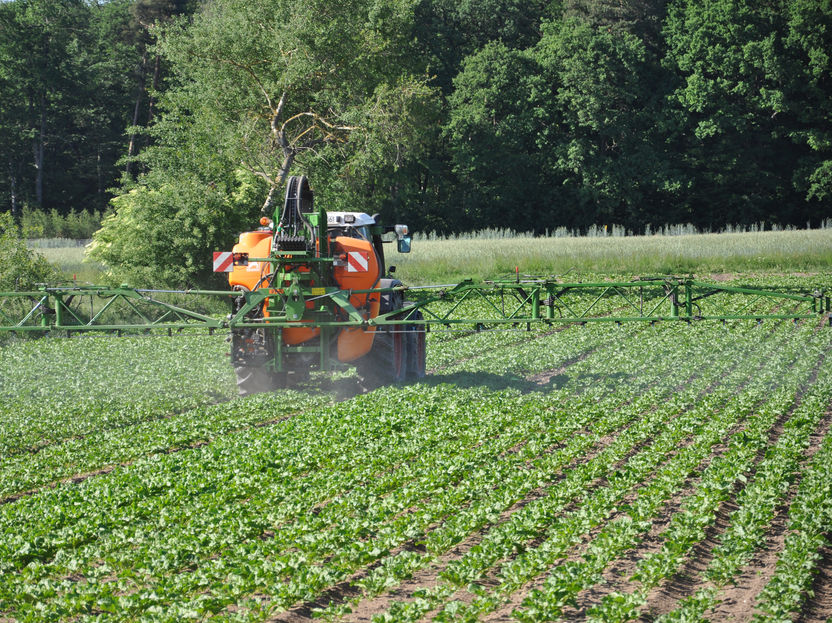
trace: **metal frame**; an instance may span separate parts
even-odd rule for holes
[[[285,291],[265,288],[251,292],[190,290],[177,291],[89,286],[43,286],[31,292],[0,292],[0,332],[23,332],[27,333],[108,331],[115,332],[198,329],[212,331],[219,329],[317,327],[323,328],[443,325],[452,328],[480,330],[503,325],[605,322],[657,321],[743,320],[831,318],[830,297],[821,291],[805,294],[715,284],[690,278],[666,277],[633,281],[566,283],[551,279],[536,279],[474,282],[469,280],[455,285],[349,291],[334,287],[316,288],[311,292],[302,287],[292,293],[296,298],[285,309],[307,309],[301,320],[290,320],[288,313],[253,320],[245,316],[272,297],[289,298]],[[395,290],[422,293],[418,301],[405,308],[371,318],[350,304],[350,295],[359,292],[389,292]],[[236,312],[225,317],[214,317],[162,300],[165,295],[180,297],[245,298]],[[467,303],[481,302],[476,318],[466,314]],[[412,318],[417,309],[425,316],[421,320]]]
[[[37,291],[21,292],[0,292],[0,332],[40,333],[57,331],[76,332],[102,331],[113,332],[159,329],[169,331],[196,328],[212,332],[225,326],[223,320],[160,300],[155,296],[172,294],[179,295],[197,294],[206,296],[229,295],[224,291],[170,291],[134,289],[124,285],[116,288],[96,286],[73,286],[42,286]]]

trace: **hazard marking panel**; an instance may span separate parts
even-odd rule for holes
[[[347,266],[347,272],[368,272],[369,260],[369,253],[356,251],[348,251]]]
[[[213,252],[213,272],[232,272],[233,268],[233,252]]]

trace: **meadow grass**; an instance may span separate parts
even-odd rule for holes
[[[391,254],[387,263],[397,265],[397,276],[407,283],[418,284],[454,282],[464,278],[485,279],[514,274],[516,266],[522,275],[561,276],[573,273],[589,273],[618,275],[732,273],[791,273],[795,272],[822,273],[832,270],[832,229],[771,232],[702,234],[671,236],[595,237],[526,237],[504,238],[475,237],[462,239],[415,240],[410,255]]]
[[[36,252],[42,255],[61,272],[64,279],[75,279],[82,283],[101,283],[105,269],[104,264],[85,259],[85,246],[90,240],[80,240],[61,238],[45,238],[45,239],[28,240],[28,246]]]
[[[448,239],[418,239],[414,241],[411,254],[397,254],[394,245],[386,245],[387,263],[397,266],[396,276],[408,284],[454,283],[466,278],[487,279],[514,274],[516,266],[522,275],[561,276],[572,274],[649,275],[667,274],[746,273],[827,273],[832,271],[832,229],[763,232],[613,237],[570,237],[494,236],[487,233]],[[84,260],[84,246],[73,241],[43,240],[33,246],[69,278],[75,274],[79,282],[102,283],[104,266]]]

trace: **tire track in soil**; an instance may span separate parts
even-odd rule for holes
[[[730,524],[730,514],[737,509],[736,497],[743,486],[741,482],[736,482],[732,497],[721,504],[717,511],[715,521],[705,530],[705,538],[693,547],[679,571],[664,583],[652,589],[648,594],[646,603],[642,610],[644,618],[649,620],[667,613],[679,606],[678,602],[696,592],[699,588],[709,585],[702,577],[714,557],[713,550],[720,543],[719,536],[725,532]],[[757,453],[748,476],[748,481],[752,480],[759,464],[763,459],[768,448],[777,442],[784,429],[784,425],[791,417],[800,404],[803,396],[816,379],[828,353],[828,348],[815,365],[808,381],[802,385],[791,408],[778,418],[771,430],[767,443]],[[747,596],[738,594],[730,597],[736,608],[731,611],[731,615],[741,614],[742,620],[750,617],[751,612],[742,605]],[[779,549],[762,551],[759,556],[773,555],[775,560],[783,545],[785,524],[781,529]],[[770,534],[776,533],[777,525],[774,520]],[[791,498],[784,501],[786,513]],[[773,569],[769,569],[768,574],[773,573]],[[773,542],[772,547],[778,544]]]
[[[721,601],[716,607],[709,611],[715,621],[743,621],[751,618],[757,596],[771,578],[775,570],[778,557],[784,548],[788,521],[788,510],[798,490],[801,478],[805,467],[820,447],[823,440],[832,426],[832,409],[825,414],[810,440],[810,444],[796,473],[797,475],[782,503],[776,508],[774,517],[764,538],[765,545],[753,557],[737,576],[734,585],[723,588],[717,596]],[[798,619],[801,623],[824,621],[832,614],[832,550],[827,546],[824,560],[827,565],[825,581],[821,573],[815,580],[815,597],[806,603],[803,616]]]

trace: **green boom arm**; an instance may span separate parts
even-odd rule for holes
[[[830,318],[830,297],[820,291],[806,293],[728,286],[687,278],[665,277],[621,282],[566,283],[553,279],[535,279],[474,282],[469,280],[455,285],[413,288],[399,287],[394,290],[408,291],[416,301],[402,309],[369,319],[349,303],[350,292],[334,287],[300,289],[291,293],[264,289],[250,292],[188,290],[176,291],[134,289],[125,285],[116,288],[93,286],[45,286],[30,292],[0,292],[0,332],[65,332],[205,329],[209,330],[263,327],[330,327],[404,325],[442,325],[448,328],[492,328],[504,325],[602,322],[663,321],[799,319]],[[206,299],[231,299],[245,296],[245,301],[236,306],[237,312],[224,317],[206,313]],[[273,314],[268,318],[246,318],[268,297],[283,297],[287,314]],[[289,316],[288,310],[310,310],[299,320]]]

